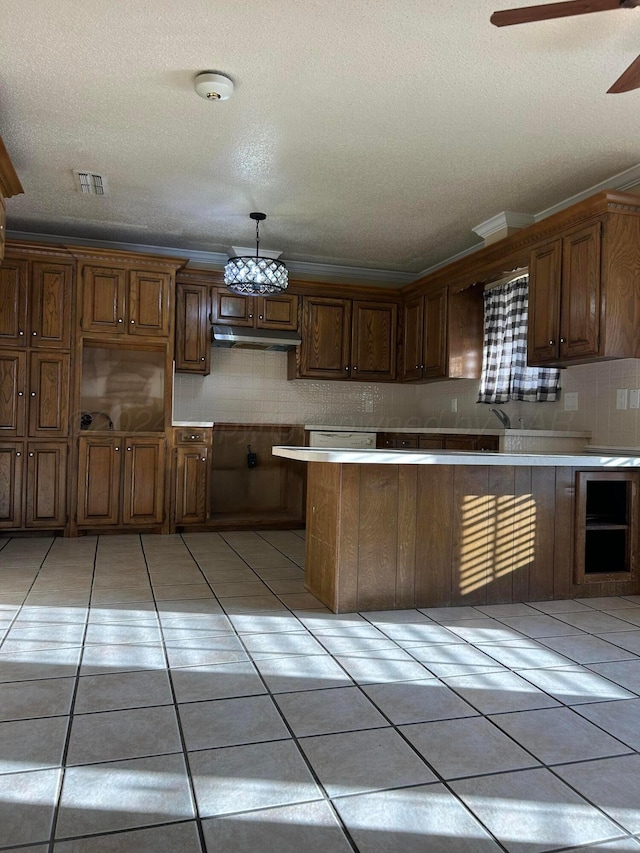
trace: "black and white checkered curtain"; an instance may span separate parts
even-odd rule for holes
[[[503,403],[513,400],[533,402],[556,401],[559,388],[559,370],[554,368],[536,368],[527,366],[528,276],[522,276],[510,282],[484,291],[484,336],[483,361],[478,402],[489,403]]]

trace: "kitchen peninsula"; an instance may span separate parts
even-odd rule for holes
[[[459,452],[453,451],[351,450],[273,447],[274,455],[307,462],[307,514],[306,587],[334,612],[505,603],[523,601],[640,593],[636,565],[638,545],[637,485],[640,478],[640,456],[618,456]]]

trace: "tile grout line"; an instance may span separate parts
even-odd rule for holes
[[[66,765],[73,723],[74,711],[79,684],[80,673],[84,651],[84,642],[88,628],[90,607],[90,597],[86,607],[84,626],[81,644],[81,652],[77,663],[75,681],[70,702],[67,730],[61,758],[61,765],[51,826],[49,841],[47,849],[48,853],[53,853],[57,826],[61,805],[63,788],[66,771]],[[100,537],[96,536],[94,552],[90,596],[94,578]]]

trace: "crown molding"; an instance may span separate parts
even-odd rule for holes
[[[510,228],[519,229],[535,223],[535,219],[533,215],[509,211],[504,211],[472,228],[472,231],[484,240],[497,232]]]
[[[187,269],[222,270],[229,259],[226,253],[211,252],[111,241],[18,231],[9,231],[6,238],[20,241],[35,242],[111,250],[132,252],[188,260]],[[312,278],[362,281],[371,284],[399,288],[411,282],[416,278],[416,274],[397,271],[295,261],[286,261],[286,266],[291,273]]]

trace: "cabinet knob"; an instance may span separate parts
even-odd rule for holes
[[[135,324],[135,320],[131,319],[133,320],[130,320],[130,324]]]
[[[34,455],[34,453],[33,452],[29,452],[29,457],[33,457]]]
[[[131,447],[127,447],[127,451],[129,451],[129,453],[132,449]]]
[[[21,457],[22,453],[21,455],[21,452],[17,452],[16,455],[16,457]]]
[[[419,365],[417,365],[416,364],[415,369],[419,369]]]
[[[344,369],[345,369],[346,372],[347,370],[348,372],[349,368],[347,365]]]
[[[421,364],[420,367],[420,369],[424,369],[425,365],[423,364]]]
[[[114,448],[116,452],[117,452],[121,449],[117,446]]]
[[[352,369],[354,370],[352,371],[357,371],[358,368],[354,366]]]
[[[204,462],[206,462],[206,457],[202,456],[204,457],[201,457],[201,461]]]
[[[23,330],[19,330],[19,336],[24,336],[24,332]]]
[[[32,397],[36,397],[36,392],[31,392],[30,395]]]
[[[203,355],[200,360],[204,362],[206,359],[205,355],[204,357]]]
[[[37,336],[37,332],[35,331],[33,331],[32,334],[32,336]]]
[[[560,343],[564,343],[566,338],[562,337],[559,339]]]
[[[24,394],[24,392],[20,391],[18,393],[18,397],[22,397]]]
[[[259,319],[261,320],[263,319],[263,315],[259,315]]]
[[[253,318],[253,314],[249,314],[248,317],[248,318],[252,319],[250,318]]]
[[[549,343],[550,346],[552,346],[556,343],[555,342],[554,340],[550,340]]]
[[[118,318],[117,322],[120,324],[123,323],[123,319],[122,318]]]

